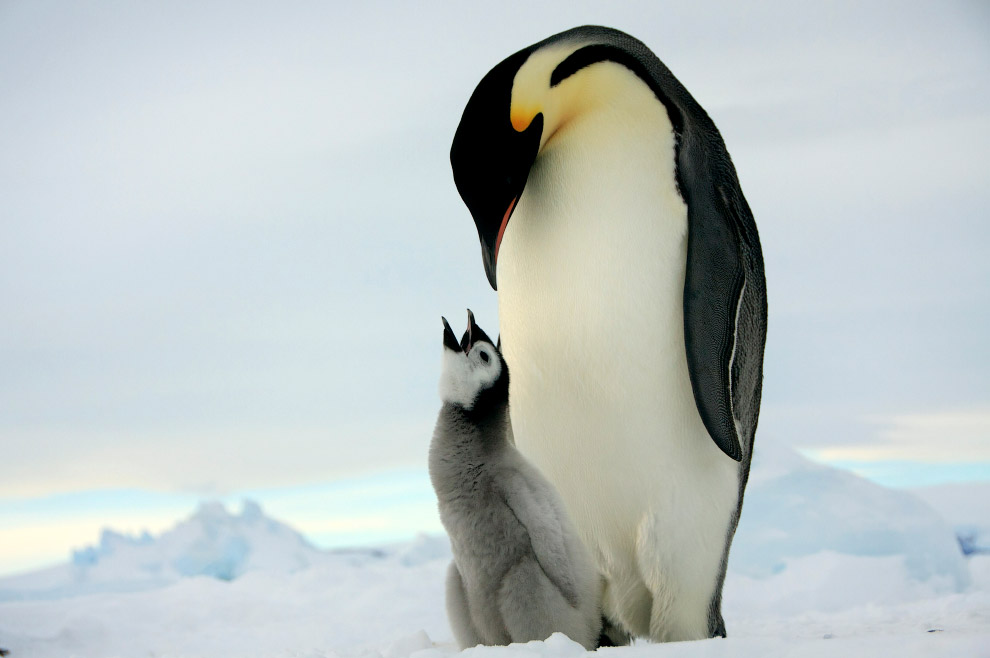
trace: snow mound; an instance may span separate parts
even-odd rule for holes
[[[913,489],[914,493],[936,510],[955,528],[957,538],[963,553],[967,555],[982,554],[990,554],[990,482],[970,482],[966,483],[952,483]]]
[[[71,562],[85,580],[109,580],[149,576],[174,580],[180,577],[207,576],[230,581],[252,569],[269,569],[291,572],[308,567],[321,558],[322,552],[312,546],[298,533],[286,525],[265,516],[258,505],[251,501],[244,501],[241,515],[230,514],[220,502],[202,503],[190,519],[179,524],[156,539],[145,533],[136,539],[104,529],[99,545],[75,551]]]
[[[435,536],[420,534],[411,543],[400,545],[394,552],[394,556],[402,566],[417,566],[437,560],[450,560],[452,555],[449,539],[445,536]]]
[[[750,483],[747,488],[741,520],[730,554],[729,570],[752,583],[789,572],[794,587],[806,591],[818,585],[827,586],[823,578],[843,580],[848,602],[860,598],[864,600],[894,599],[922,592],[946,593],[963,591],[970,583],[969,570],[952,528],[935,510],[909,492],[884,488],[853,474],[811,462],[788,447],[766,440],[756,448]],[[871,584],[864,593],[863,582]]]
[[[288,526],[264,515],[259,505],[251,501],[244,501],[241,514],[230,514],[220,502],[203,502],[191,517],[157,537],[144,533],[138,536],[129,536],[104,528],[98,544],[73,551],[70,564],[39,572],[35,578],[15,577],[0,581],[0,600],[32,598],[53,598],[96,592],[116,592],[135,591],[164,586],[184,578],[203,576],[229,581],[251,571],[266,570],[290,573],[324,562],[331,555],[312,546],[297,532]],[[368,555],[355,553],[359,559]]]
[[[534,641],[523,643],[515,643],[505,647],[494,647],[478,646],[466,649],[458,654],[454,648],[429,648],[415,653],[415,658],[449,658],[455,654],[464,658],[577,658],[581,656],[594,656],[595,654],[587,651],[578,643],[559,632],[553,634],[544,641]],[[398,656],[384,655],[384,658],[402,658]],[[630,649],[622,649],[624,653]],[[603,651],[616,651],[607,649]]]

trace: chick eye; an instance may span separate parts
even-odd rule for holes
[[[480,352],[480,357],[483,362],[488,363],[490,359],[490,358],[487,352],[483,351]]]

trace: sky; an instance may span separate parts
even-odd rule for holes
[[[460,3],[195,2],[187,3],[7,1],[0,4],[0,398],[0,574],[66,556],[68,547],[95,542],[100,526],[165,528],[204,497],[250,497],[325,544],[385,538],[438,527],[424,491],[426,453],[436,413],[442,314],[458,324],[470,306],[484,328],[497,327],[497,301],[485,278],[474,224],[453,187],[448,158],[450,142],[468,96],[485,72],[514,51],[574,25],[600,23],[628,31],[651,47],[711,115],[725,140],[760,231],[767,272],[769,322],[760,435],[788,442],[805,454],[898,487],[990,478],[990,222],[990,10],[985,3],[687,3],[505,2],[482,8]],[[353,503],[355,497],[376,502],[373,512]]]

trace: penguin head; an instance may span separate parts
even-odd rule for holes
[[[444,327],[443,346],[443,362],[439,389],[442,402],[459,406],[469,411],[481,411],[491,409],[506,402],[508,398],[508,368],[500,351],[489,337],[476,323],[472,312],[468,309],[468,326],[459,343],[446,319],[442,318]]]
[[[492,287],[497,290],[496,265],[502,237],[525,186],[531,169],[543,149],[573,122],[609,103],[619,89],[619,76],[642,75],[642,52],[652,55],[641,42],[622,32],[605,27],[587,26],[563,32],[518,52],[498,64],[481,80],[468,102],[454,136],[450,157],[456,187],[474,219],[478,232],[486,274]],[[592,66],[604,62],[608,66]]]

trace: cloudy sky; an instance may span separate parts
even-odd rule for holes
[[[469,93],[488,68],[525,45],[572,26],[595,22],[627,30],[650,45],[713,117],[722,132],[757,220],[765,253],[770,316],[760,433],[795,445],[809,455],[899,486],[990,477],[990,221],[990,10],[985,3],[788,3],[502,2],[481,10],[464,3],[69,2],[9,0],[0,5],[0,382],[0,573],[66,554],[67,547],[94,541],[99,526],[166,525],[204,496],[251,496],[328,544],[435,528],[424,483],[425,455],[436,410],[442,313],[461,322],[468,305],[486,328],[497,326],[497,301],[484,276],[474,225],[453,187],[447,158],[450,141]]]

